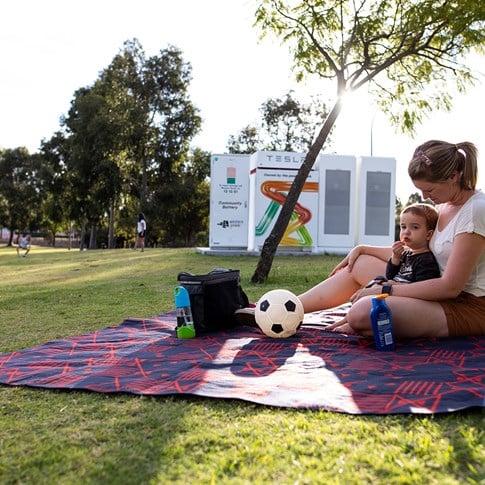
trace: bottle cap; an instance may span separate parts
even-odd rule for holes
[[[195,337],[196,336],[194,327],[192,326],[181,326],[183,327],[179,327],[176,329],[177,333],[177,337],[180,339],[190,339]]]
[[[375,296],[374,298],[378,300],[384,299],[388,297],[390,295],[387,293],[382,293],[380,294]]]
[[[190,299],[189,294],[185,287],[181,286],[177,286],[174,288],[174,292],[175,304],[176,308],[185,307],[189,307],[190,305]]]

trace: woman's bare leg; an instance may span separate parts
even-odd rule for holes
[[[394,332],[396,337],[400,338],[431,337],[445,337],[449,335],[446,316],[443,309],[440,304],[436,302],[407,298],[389,296],[386,301],[392,313]],[[354,303],[340,326],[334,325],[328,328],[334,327],[336,331],[351,333],[357,333],[366,336],[373,336],[370,314],[372,304],[372,296],[367,296],[362,298]]]
[[[352,294],[364,286],[376,276],[385,274],[386,263],[380,259],[373,256],[365,255],[360,255],[355,262],[351,271],[346,266],[333,275],[299,296],[306,313],[330,308],[348,302]]]

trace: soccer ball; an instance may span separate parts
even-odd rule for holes
[[[298,297],[288,290],[280,289],[276,289],[268,292],[261,297],[257,303],[255,311],[255,318],[256,322],[264,334],[270,337],[277,338],[286,338],[295,334],[301,325],[304,317],[304,312],[302,304]]]

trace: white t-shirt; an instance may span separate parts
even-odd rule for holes
[[[442,274],[450,255],[453,243],[454,237],[459,234],[466,233],[475,233],[485,237],[485,194],[478,189],[473,196],[465,203],[459,211],[441,232],[436,228],[430,242],[430,247],[436,258],[440,268]],[[482,252],[478,265],[471,275],[464,287],[463,291],[480,297],[485,295],[485,252]]]
[[[140,233],[146,230],[146,221],[143,219],[137,222],[137,232]]]

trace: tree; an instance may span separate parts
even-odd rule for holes
[[[325,105],[320,99],[314,98],[310,104],[304,104],[295,99],[292,92],[290,92],[280,99],[269,99],[261,106],[262,120],[262,126],[268,140],[265,149],[271,151],[283,151],[294,152],[307,151],[311,145],[315,132],[316,121],[322,119],[327,113]]]
[[[71,230],[71,195],[72,191],[67,174],[67,166],[66,159],[68,155],[66,144],[66,140],[62,132],[57,132],[48,140],[43,140],[41,144],[41,149],[39,155],[42,159],[40,174],[44,189],[40,211],[42,215],[42,228],[47,229],[51,236],[51,244],[55,247],[56,239],[56,235],[59,231],[64,230],[70,234]]]
[[[67,168],[74,198],[73,209],[78,212],[74,215],[82,223],[81,240],[81,250],[84,242],[84,232],[87,225],[91,226],[90,248],[96,246],[96,229],[108,215],[108,247],[114,247],[115,219],[117,213],[123,212],[123,218],[143,210],[152,222],[156,217],[150,217],[157,196],[166,187],[171,188],[181,173],[188,153],[191,140],[200,129],[201,120],[188,95],[188,86],[191,79],[191,66],[183,61],[180,50],[170,47],[160,51],[159,55],[146,57],[138,40],[127,41],[108,67],[101,72],[99,78],[90,86],[77,90],[67,117],[63,121],[68,147]],[[133,206],[127,211],[125,206],[128,202]]]
[[[422,202],[430,203],[430,201],[424,201],[422,198],[421,194],[417,192],[413,193],[409,196],[406,206],[407,205],[408,205],[416,203],[424,203]]]
[[[10,231],[10,237],[8,245],[12,244],[14,230],[38,229],[40,221],[38,208],[41,200],[41,183],[39,175],[40,161],[38,156],[29,154],[28,150],[23,147],[13,149],[0,150],[0,198],[1,202],[0,211],[1,218],[0,225],[8,227]]]
[[[117,136],[120,131],[120,126],[113,122],[110,105],[102,83],[97,81],[93,86],[79,89],[75,94],[68,116],[64,121],[68,134],[68,142],[70,154],[68,161],[69,176],[72,182],[71,186],[75,199],[77,214],[82,226],[81,237],[81,250],[84,246],[86,224],[90,225],[91,230],[89,242],[89,248],[96,248],[96,230],[99,222],[106,212],[111,215],[111,210],[120,193],[121,179],[120,168],[117,163]]]
[[[297,100],[291,91],[281,98],[268,99],[260,106],[261,119],[260,128],[248,125],[236,136],[231,135],[228,142],[228,153],[253,153],[258,150],[300,152],[304,152],[308,150],[315,134],[315,125],[328,113],[325,105],[320,98],[314,96],[310,103],[305,104]]]
[[[189,96],[188,91],[191,79],[191,65],[183,61],[181,50],[171,46],[160,51],[158,55],[147,58],[137,39],[125,42],[123,49],[103,73],[101,78],[111,94],[109,103],[112,111],[118,113],[119,120],[124,120],[117,139],[123,148],[123,176],[126,184],[127,196],[138,199],[138,206],[134,212],[143,211],[150,220],[149,238],[157,232],[152,222],[159,220],[158,214],[163,211],[155,201],[164,199],[164,193],[172,191],[184,169],[190,146],[190,140],[200,131],[201,119]],[[175,203],[179,194],[175,190]]]
[[[197,243],[199,236],[204,234],[207,241],[207,232],[210,204],[210,185],[208,179],[210,171],[210,153],[197,148],[190,152],[177,176],[172,177],[172,183],[163,185],[157,193],[153,202],[156,209],[151,215],[153,222],[162,229],[157,238],[171,245],[178,246],[178,245],[193,246]]]
[[[259,137],[259,133],[258,128],[250,125],[246,125],[237,135],[230,135],[227,146],[228,153],[239,154],[251,154],[261,148],[262,143]]]
[[[454,83],[459,92],[463,92],[474,80],[471,69],[462,62],[466,55],[474,50],[483,52],[485,44],[485,2],[478,0],[449,1],[421,0],[307,0],[287,2],[280,0],[262,0],[256,12],[256,23],[264,35],[272,33],[290,46],[297,80],[311,74],[336,83],[336,99],[295,178],[272,231],[264,243],[258,263],[251,280],[256,283],[266,281],[277,249],[309,173],[341,111],[345,95],[366,85],[380,107],[400,129],[411,133],[427,113],[435,109],[449,110],[451,106],[450,84]]]

